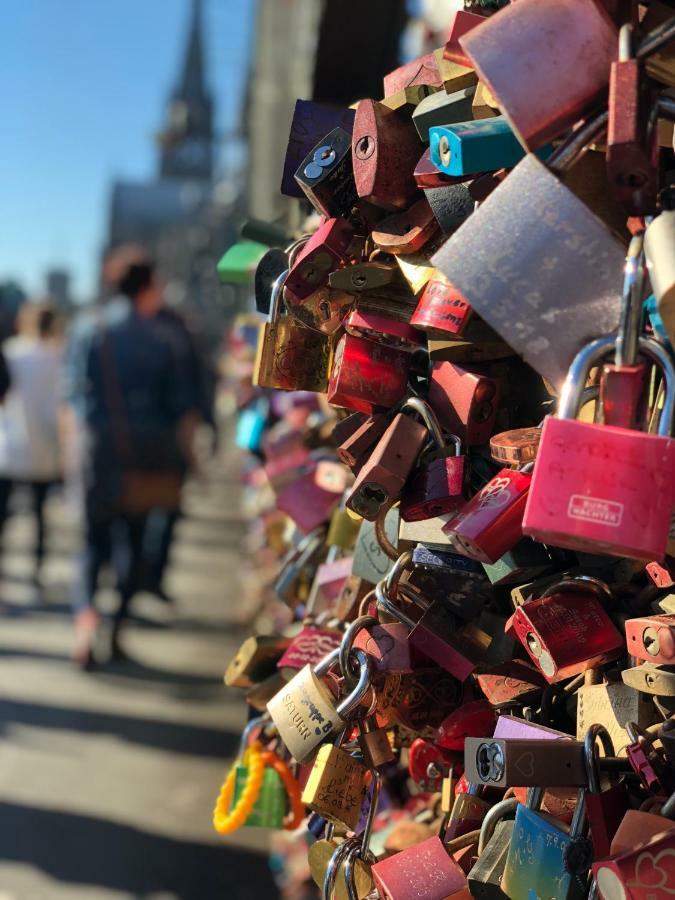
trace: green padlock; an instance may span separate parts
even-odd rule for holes
[[[283,821],[288,809],[287,794],[281,778],[273,768],[266,766],[260,793],[252,811],[244,824],[245,827],[261,827],[279,829],[283,828]],[[235,784],[230,809],[234,808],[238,802],[245,787],[248,776],[248,767],[239,763],[236,767]]]

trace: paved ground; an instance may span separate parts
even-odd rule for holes
[[[191,485],[168,582],[177,601],[174,615],[152,598],[139,597],[125,643],[132,660],[89,675],[74,670],[68,659],[71,624],[67,598],[78,534],[58,497],[48,507],[51,527],[46,587],[40,600],[30,584],[32,532],[31,516],[19,511],[7,528],[0,581],[0,900],[109,900],[127,898],[204,900],[277,897],[265,858],[266,836],[253,828],[223,840],[212,832],[210,817],[218,787],[235,751],[246,711],[237,693],[224,690],[221,673],[243,633],[229,623],[238,602],[237,561],[243,530],[238,511],[238,471],[231,457],[211,467],[206,483]]]

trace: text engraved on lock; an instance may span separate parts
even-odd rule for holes
[[[341,748],[325,744],[319,751],[302,796],[303,803],[323,817],[335,822],[342,823],[353,829],[357,826],[366,790],[366,767]]]

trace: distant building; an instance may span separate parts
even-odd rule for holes
[[[72,308],[72,299],[70,291],[70,275],[68,271],[61,269],[51,269],[46,273],[45,282],[47,295],[61,311],[66,312]]]
[[[178,304],[188,306],[204,324],[207,318],[211,327],[238,304],[237,292],[223,293],[216,284],[215,267],[220,256],[236,237],[232,223],[232,206],[224,206],[216,202],[214,100],[207,85],[203,35],[203,0],[191,0],[191,14],[185,52],[176,85],[169,99],[166,123],[156,138],[159,149],[158,172],[156,179],[147,182],[122,180],[113,184],[110,204],[108,236],[103,255],[118,245],[128,243],[143,243],[156,254],[161,271],[169,281],[169,299]]]

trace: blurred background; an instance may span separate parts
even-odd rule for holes
[[[280,852],[268,863],[269,835],[246,828],[230,840],[216,838],[209,822],[218,787],[235,753],[246,710],[222,685],[223,669],[247,632],[246,542],[239,457],[231,444],[232,395],[228,383],[228,336],[236,315],[254,310],[251,270],[229,283],[219,283],[216,266],[249,219],[271,222],[290,236],[306,215],[299,200],[281,196],[279,188],[294,105],[299,97],[343,108],[362,97],[382,98],[382,76],[401,63],[439,46],[451,12],[464,4],[446,0],[65,0],[0,0],[0,210],[0,395],[0,898],[189,898],[298,896],[288,886],[289,857]],[[119,393],[128,412],[140,387],[154,378],[194,397],[179,411],[194,423],[195,458],[181,469],[181,508],[136,510],[123,518],[126,534],[118,540],[117,521],[92,517],[89,499],[98,487],[96,453],[77,444],[80,437],[107,435],[95,414],[97,354],[105,357],[103,331],[118,351]],[[161,284],[158,304],[182,324],[179,360],[145,371],[165,343],[149,327],[160,307],[120,322],[108,312],[120,282],[106,277],[106,261],[130,244],[143,247]],[[135,581],[125,602],[124,641],[117,642],[120,578],[115,551],[120,548],[152,569],[155,577]],[[112,641],[99,646],[101,623],[112,621]],[[83,572],[93,579],[81,600]],[[63,407],[72,407],[71,425],[63,422]]]

